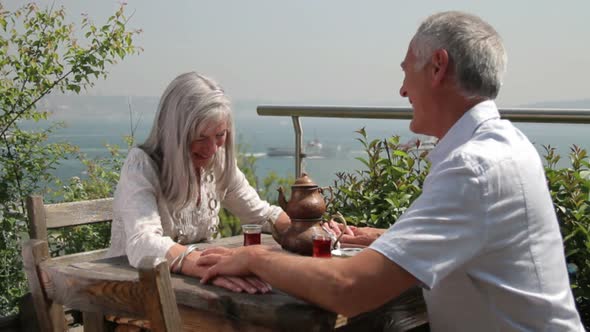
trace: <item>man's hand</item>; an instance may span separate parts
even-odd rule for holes
[[[211,282],[212,284],[235,292],[247,292],[251,294],[258,293],[265,293],[272,290],[271,286],[265,282],[254,276],[235,277],[231,276],[221,276],[214,278]],[[185,261],[182,265],[182,274],[197,277],[202,277],[206,272],[209,266],[198,264],[198,259],[203,252],[194,251],[185,258]],[[221,247],[215,247],[205,250],[209,255],[224,256],[233,256],[235,249]],[[175,245],[169,252],[169,259],[178,255],[186,249],[180,245]]]
[[[272,290],[272,287],[267,283],[255,276],[218,276],[213,279],[211,283],[216,286],[228,289],[237,292],[245,291],[251,294],[259,292],[262,293],[266,293]],[[199,262],[205,253],[210,257],[230,257],[234,254],[235,250],[221,247],[216,247],[204,250],[196,263],[200,267],[202,282],[211,264],[199,264]]]
[[[369,227],[357,227],[352,226],[348,227],[352,230],[353,236],[346,233],[340,239],[341,243],[355,244],[368,246],[386,231],[386,229],[381,229]]]
[[[263,246],[256,245],[233,249],[231,255],[226,255],[215,252],[213,249],[208,249],[202,252],[200,257],[197,261],[197,265],[208,268],[201,277],[201,283],[206,283],[212,279],[215,285],[218,278],[224,278],[219,276],[225,276],[225,278],[232,278],[226,276],[233,276],[253,278],[260,280],[256,277],[251,277],[252,273],[249,269],[249,262],[252,256],[257,254],[255,252],[265,250]]]

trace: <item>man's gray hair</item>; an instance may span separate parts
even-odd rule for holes
[[[155,161],[159,168],[159,179],[164,198],[171,203],[176,213],[191,202],[196,202],[200,191],[200,172],[194,168],[191,156],[191,144],[208,126],[220,121],[227,121],[228,130],[224,147],[219,149],[207,167],[221,166],[224,171],[218,180],[222,187],[227,187],[229,179],[234,177],[236,160],[234,149],[234,127],[230,101],[218,84],[211,79],[193,72],[189,72],[178,76],[170,83],[162,95],[150,134],[144,143],[140,147]]]
[[[454,76],[459,89],[465,97],[484,97],[495,100],[499,92],[506,69],[507,57],[501,37],[492,26],[475,15],[454,11],[436,13],[429,17],[421,24],[412,40],[412,48],[417,59],[417,69],[421,69],[428,62],[435,51],[439,49],[444,49],[448,52],[451,72]]]

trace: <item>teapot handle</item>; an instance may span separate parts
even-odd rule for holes
[[[331,203],[333,202],[334,198],[333,188],[331,186],[328,186],[324,187],[320,187],[319,189],[323,196],[324,192],[322,192],[326,189],[328,189],[330,192],[330,198],[326,204],[326,211]]]

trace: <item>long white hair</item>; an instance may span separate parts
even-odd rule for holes
[[[230,102],[220,86],[213,80],[194,72],[180,74],[168,86],[161,97],[158,108],[150,134],[144,143],[139,146],[155,161],[159,168],[159,178],[164,198],[172,205],[174,211],[178,211],[199,198],[201,177],[200,170],[195,170],[191,157],[190,145],[193,140],[199,137],[203,130],[214,122],[227,121],[228,130],[224,147],[219,148],[208,167],[222,166],[223,171],[217,182],[223,187],[227,187],[229,179],[233,178],[235,172],[234,131],[233,119]]]

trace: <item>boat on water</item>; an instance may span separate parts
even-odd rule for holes
[[[303,150],[305,157],[329,157],[335,155],[338,149],[324,147],[322,143],[317,139],[313,139],[306,144]],[[267,156],[272,157],[291,157],[295,156],[295,149],[288,147],[269,147],[267,150]]]

